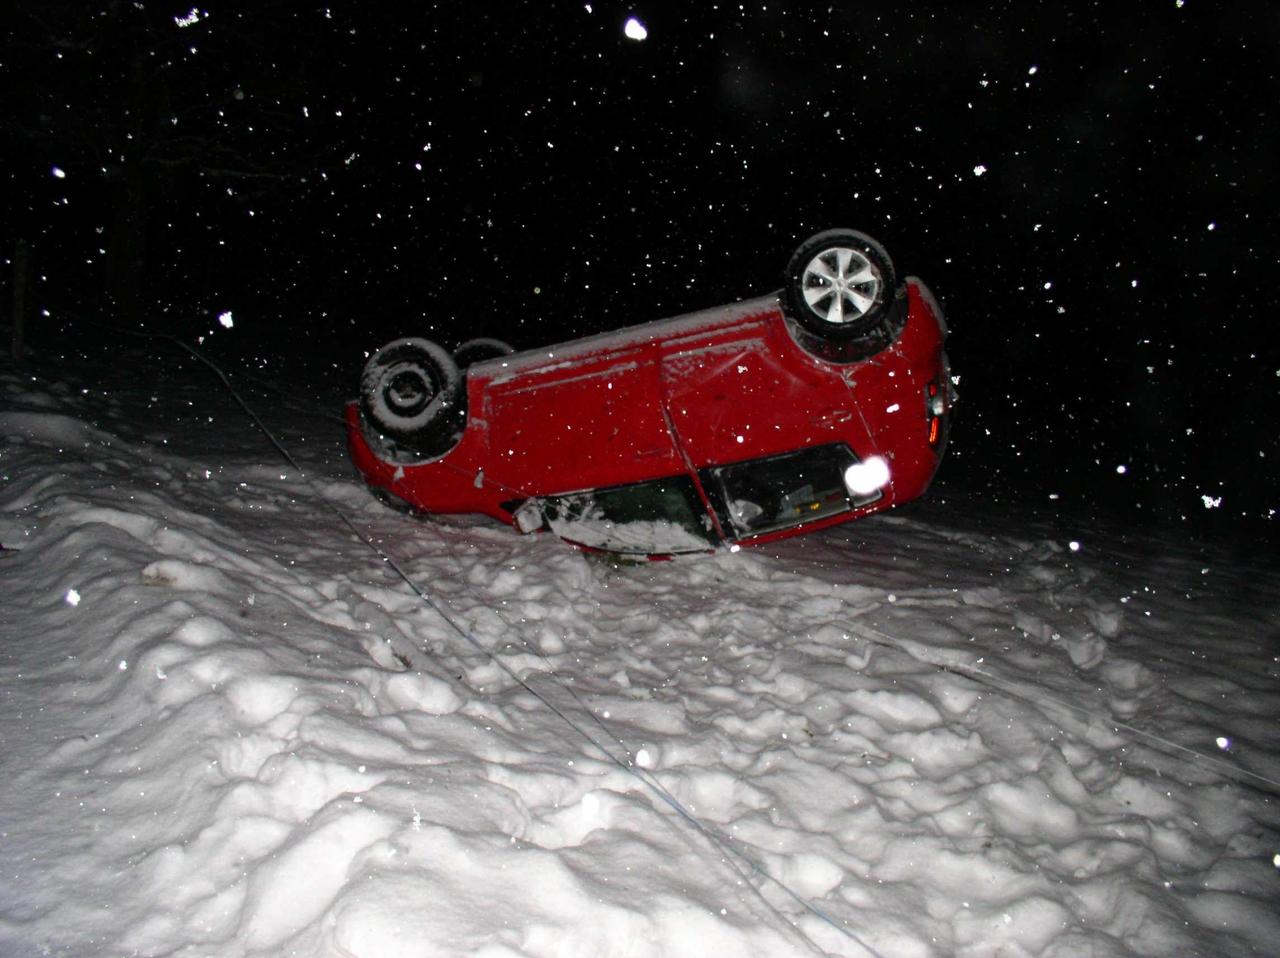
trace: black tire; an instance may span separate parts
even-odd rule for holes
[[[366,421],[383,436],[422,454],[439,455],[455,442],[465,422],[465,396],[462,376],[452,356],[443,347],[426,339],[408,338],[391,342],[374,353],[365,365],[360,387],[361,408]]]
[[[510,345],[503,341],[495,338],[483,337],[469,340],[459,345],[453,352],[453,357],[459,369],[464,370],[475,363],[511,354],[515,351]]]
[[[827,341],[846,342],[868,335],[880,327],[893,301],[897,284],[892,263],[886,251],[875,240],[857,231],[838,229],[816,234],[799,246],[786,267],[783,303],[787,314],[804,329]]]

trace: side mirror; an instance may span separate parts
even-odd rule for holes
[[[513,515],[516,527],[523,534],[530,534],[544,528],[546,524],[542,500],[535,498],[531,498],[522,503],[516,510]]]

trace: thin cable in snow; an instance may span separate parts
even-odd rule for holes
[[[751,869],[745,873],[740,864],[731,857],[726,862],[768,909],[787,921],[786,916],[764,897],[750,877],[756,874],[775,886],[798,905],[848,937],[876,958],[882,958],[878,952],[824,911],[802,897],[784,882],[769,873],[765,866],[742,849],[736,840],[699,819],[650,772],[636,764],[629,748],[581,699],[572,688],[565,684],[548,662],[550,673],[558,686],[569,694],[582,709],[628,756],[625,762],[595,739],[578,723],[521,677],[462,626],[415,582],[395,561],[370,539],[363,537],[337,507],[329,504],[345,523],[373,549],[437,615],[443,619],[465,640],[483,654],[513,680],[544,704],[611,762],[637,779],[708,840]],[[796,928],[807,944],[821,954],[825,954],[805,933]],[[546,659],[538,649],[535,653],[546,663]],[[440,539],[448,549],[447,539],[440,535]]]
[[[766,908],[779,917],[815,954],[827,954],[811,937],[770,902],[752,879],[755,874],[779,889],[796,904],[859,946],[874,958],[884,958],[881,954],[829,914],[804,898],[787,884],[769,873],[763,865],[740,848],[735,840],[702,822],[649,772],[619,758],[589,734],[587,730],[491,651],[487,649],[370,537],[361,532],[343,510],[325,497],[296,460],[240,395],[219,367],[199,352],[175,336],[119,330],[137,336],[170,340],[212,371],[252,421],[324,504],[352,534],[378,556],[414,593],[464,640],[501,669],[507,676],[532,695],[612,763],[635,778],[656,795],[682,819],[714,845],[729,855],[724,861],[756,895]],[[584,709],[599,726],[608,731],[602,720],[583,705]],[[552,674],[559,686],[568,689],[552,670]],[[610,737],[619,742],[616,735],[609,731]]]
[[[558,708],[519,677],[469,633],[464,630],[431,599],[423,595],[424,601],[454,629],[523,687],[545,704],[613,763],[637,778],[706,838],[750,867],[750,873],[744,872],[732,858],[725,861],[748,886],[752,888],[767,908],[777,914],[779,910],[764,898],[751,880],[751,875],[759,874],[766,880],[776,885],[797,904],[848,936],[875,957],[880,954],[851,932],[839,926],[833,918],[803,898],[786,884],[772,876],[762,864],[740,848],[736,840],[694,816],[661,782],[652,772],[638,765],[630,748],[581,698],[574,689],[563,681],[545,655],[538,649],[522,639],[521,643],[526,650],[544,662],[557,686],[569,695],[580,708],[626,755],[625,763],[593,738],[578,724],[573,722]],[[369,543],[412,588],[421,595],[416,584],[379,547]],[[448,539],[433,525],[433,531],[459,567]],[[509,631],[513,631],[511,624],[497,610],[493,610]]]
[[[319,497],[352,532],[381,558],[414,593],[462,638],[496,665],[510,678],[541,702],[583,739],[600,752],[612,763],[641,782],[682,818],[715,845],[750,867],[750,873],[744,872],[740,864],[728,858],[726,862],[768,908],[789,924],[817,954],[826,954],[808,935],[792,923],[764,897],[750,877],[756,873],[775,885],[800,906],[855,942],[876,958],[884,957],[821,909],[804,899],[786,884],[769,873],[762,864],[737,847],[733,840],[702,822],[646,770],[619,758],[593,738],[586,729],[481,643],[424,589],[388,554],[370,538],[361,533],[350,519],[337,506]],[[602,721],[587,709],[598,724]],[[557,677],[557,684],[566,687]],[[291,457],[289,462],[298,468]]]

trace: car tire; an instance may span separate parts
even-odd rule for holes
[[[450,353],[436,343],[420,338],[405,338],[388,343],[373,354],[365,365],[360,384],[360,406],[366,421],[384,437],[420,454],[437,455],[447,450],[457,439],[465,422],[465,397],[462,374]]]
[[[783,305],[788,315],[805,330],[827,341],[846,342],[866,336],[879,328],[894,301],[896,281],[892,262],[883,247],[873,239],[857,231],[839,229],[816,234],[798,247],[786,267]]]
[[[475,363],[511,354],[515,351],[512,346],[501,340],[494,338],[482,337],[469,340],[460,344],[453,352],[453,357],[459,369],[464,370]]]

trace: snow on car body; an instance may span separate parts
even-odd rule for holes
[[[912,499],[926,491],[942,456],[952,397],[944,348],[946,329],[940,308],[924,284],[914,277],[893,285],[891,264],[885,268],[873,322],[859,324],[856,335],[821,336],[830,298],[820,303],[823,315],[796,322],[798,299],[776,294],[540,349],[486,359],[467,367],[451,433],[430,449],[414,448],[413,432],[389,436],[370,415],[370,400],[347,407],[348,436],[354,461],[368,483],[430,513],[482,513],[526,531],[548,528],[578,546],[623,554],[662,555],[710,551],[718,546],[762,543],[844,522]],[[383,369],[382,390],[392,381]]]

